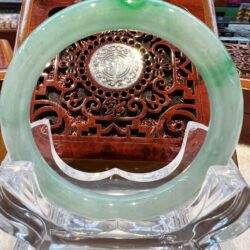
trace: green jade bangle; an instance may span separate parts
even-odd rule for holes
[[[235,149],[241,128],[243,113],[243,99],[238,75],[235,67],[225,48],[214,34],[201,22],[185,11],[168,3],[156,0],[97,0],[82,2],[66,9],[51,17],[37,28],[27,39],[16,54],[9,68],[2,91],[1,102],[1,123],[6,145],[13,161],[33,161],[40,188],[43,193],[51,203],[77,215],[97,219],[111,219],[118,218],[132,220],[140,220],[149,219],[177,209],[198,194],[208,169],[211,165],[223,165],[227,164]],[[185,53],[197,67],[205,81],[209,94],[211,105],[211,121],[207,138],[197,157],[193,161],[188,169],[174,179],[159,187],[147,192],[121,196],[104,195],[93,191],[78,187],[59,176],[45,161],[36,146],[31,131],[29,116],[30,102],[35,83],[48,61],[70,44],[84,37],[103,31],[118,29],[130,29],[150,33],[169,41]]]

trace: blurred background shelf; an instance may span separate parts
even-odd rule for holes
[[[21,0],[17,0],[13,1],[9,0],[0,0],[0,39],[5,39],[9,41],[13,49],[15,42],[18,25],[19,17],[21,6]]]

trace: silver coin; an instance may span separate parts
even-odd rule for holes
[[[112,44],[104,45],[95,51],[90,60],[89,68],[92,76],[98,84],[104,87],[111,89],[120,89],[127,88],[137,82],[140,76],[143,69],[143,62],[141,53],[136,49],[130,46],[118,43],[114,43]]]

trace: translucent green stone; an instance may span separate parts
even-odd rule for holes
[[[242,93],[237,72],[230,57],[215,35],[203,24],[187,12],[165,2],[154,0],[99,0],[94,1],[85,1],[66,9],[49,19],[36,29],[24,43],[17,53],[10,66],[4,83],[1,95],[1,123],[6,145],[13,161],[34,161],[37,176],[41,190],[52,203],[78,215],[98,219],[105,219],[118,218],[140,220],[154,217],[168,212],[179,207],[183,203],[195,197],[199,191],[208,168],[212,165],[225,165],[232,155],[238,139],[242,123],[243,109]],[[185,53],[198,68],[206,83],[210,98],[212,115],[209,132],[205,143],[198,155],[187,170],[171,181],[151,191],[134,195],[120,196],[112,196],[99,194],[73,185],[58,175],[49,167],[40,154],[33,139],[29,121],[30,102],[34,86],[46,63],[67,46],[76,41],[89,35],[107,30],[115,30],[118,29],[131,29],[150,33],[169,41]]]

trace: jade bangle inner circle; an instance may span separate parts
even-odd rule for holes
[[[16,54],[9,68],[3,87],[1,95],[1,122],[4,138],[12,161],[33,161],[40,189],[50,202],[77,215],[97,219],[110,219],[119,218],[133,220],[143,220],[164,214],[179,207],[197,195],[200,189],[208,168],[213,165],[225,165],[232,155],[239,137],[242,122],[243,108],[242,94],[236,69],[230,57],[215,35],[203,24],[193,16],[181,9],[170,4],[156,0],[97,0],[93,1],[85,1],[66,9],[51,17],[36,29],[23,44]],[[70,44],[84,37],[107,30],[116,30],[118,29],[131,29],[153,34],[173,44],[186,54],[196,66],[206,83],[211,105],[211,120],[207,138],[201,150],[188,169],[174,179],[159,187],[150,191],[133,195],[115,196],[100,194],[73,185],[55,173],[45,161],[36,147],[31,131],[29,118],[30,102],[35,84],[45,65],[57,54]]]

